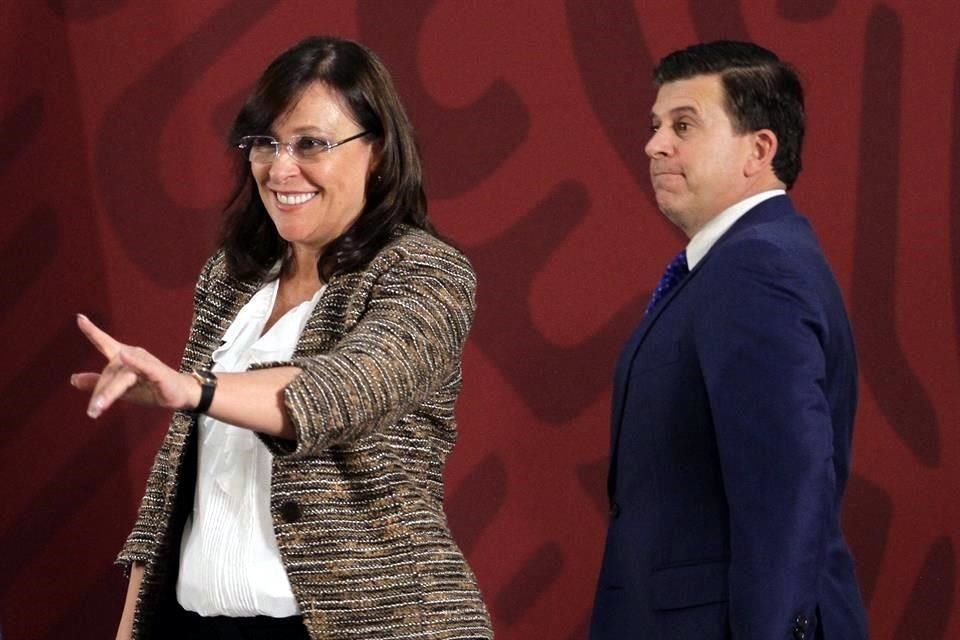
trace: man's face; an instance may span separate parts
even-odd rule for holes
[[[749,195],[750,180],[746,173],[746,165],[753,152],[753,134],[736,134],[725,107],[725,92],[719,75],[703,75],[663,84],[651,112],[652,135],[644,150],[650,159],[650,172],[658,208],[690,238],[707,222],[729,206]]]

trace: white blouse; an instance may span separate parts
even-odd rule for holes
[[[199,420],[199,440],[197,484],[192,515],[187,520],[181,545],[177,598],[183,608],[205,616],[265,616],[282,617],[297,615],[299,611],[278,551],[270,513],[271,454],[254,432],[203,415]],[[261,334],[276,301],[279,280],[273,280],[258,291],[240,311],[224,336],[224,342],[212,355],[214,372],[243,372],[255,363],[290,359],[306,323],[323,291],[323,287],[309,300],[289,310],[265,334]]]

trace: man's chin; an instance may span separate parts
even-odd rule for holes
[[[677,220],[683,217],[682,210],[678,207],[676,202],[671,198],[660,198],[656,198],[656,203],[659,210],[665,217],[676,224],[676,220]]]
[[[689,214],[684,210],[676,206],[675,203],[669,203],[658,200],[657,203],[658,208],[664,217],[686,234],[690,224]]]

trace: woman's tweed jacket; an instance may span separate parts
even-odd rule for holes
[[[466,257],[425,232],[405,227],[363,270],[332,278],[307,323],[290,362],[304,371],[284,390],[284,401],[298,437],[296,442],[262,437],[273,454],[270,510],[281,557],[311,638],[368,640],[493,638],[490,622],[473,575],[450,535],[443,510],[442,469],[456,438],[454,404],[461,386],[461,354],[474,311],[475,276]],[[195,487],[196,419],[189,413],[175,412],[168,432],[156,456],[133,530],[118,558],[118,563],[145,562],[145,575],[136,605],[134,638],[154,638],[171,605],[183,522],[192,507]],[[242,283],[228,275],[220,252],[207,262],[195,290],[195,311],[181,370],[207,365],[228,326],[261,283]]]

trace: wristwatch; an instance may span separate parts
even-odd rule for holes
[[[193,413],[200,414],[206,413],[212,402],[217,383],[217,377],[213,372],[207,369],[194,369],[191,374],[201,385],[201,396],[198,405],[193,409]]]

